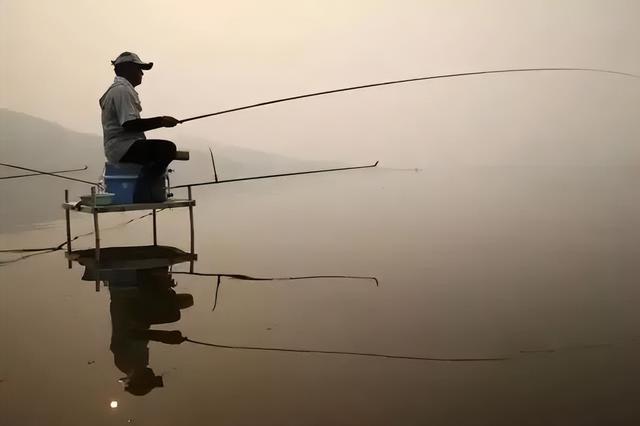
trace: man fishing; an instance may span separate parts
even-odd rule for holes
[[[159,176],[163,175],[170,162],[176,159],[176,145],[169,140],[147,139],[143,132],[164,127],[174,127],[178,124],[178,120],[169,116],[161,116],[150,118],[141,118],[140,113],[142,109],[138,94],[134,88],[142,83],[143,70],[151,70],[153,62],[143,62],[136,53],[129,52],[123,52],[112,62],[116,76],[113,83],[99,100],[103,130],[105,156],[110,164],[125,163],[135,163],[143,166],[140,176],[138,194],[138,201],[152,201],[152,194],[143,192],[151,187],[150,183]]]

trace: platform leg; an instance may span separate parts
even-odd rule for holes
[[[156,213],[156,209],[153,209],[152,211],[153,225],[153,245],[156,246],[157,246],[157,224]]]
[[[96,261],[100,261],[100,234],[99,230],[98,213],[94,211],[93,216],[94,222],[95,244],[95,255]]]
[[[100,259],[100,235],[99,228],[98,213],[96,209],[96,204],[95,199],[96,201],[95,193],[96,191],[94,186],[91,190],[93,202],[93,216],[94,224],[95,246],[95,259],[98,263]]]
[[[194,254],[194,236],[193,215],[193,206],[189,204],[189,209],[190,231],[190,248],[191,254]],[[189,186],[187,187],[188,191],[188,199],[192,201],[192,188]]]
[[[70,217],[70,213],[69,209],[65,209],[66,228],[67,248],[67,252],[69,256],[72,250],[71,243],[71,236]],[[68,203],[69,199],[69,190],[65,188],[65,203]],[[72,267],[72,262],[70,258],[68,260],[68,268],[71,269]]]

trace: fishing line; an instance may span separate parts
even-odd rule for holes
[[[383,170],[392,171],[412,172],[418,173],[424,170],[421,168],[399,168],[385,167],[380,168]]]
[[[398,80],[355,86],[324,91],[306,94],[273,100],[211,113],[188,118],[179,121],[178,123],[185,123],[190,121],[244,110],[284,102],[306,98],[342,92],[389,85],[428,80],[490,74],[528,72],[555,71],[574,71],[591,72],[612,74],[640,79],[639,75],[611,70],[592,68],[570,68],[557,67],[553,68],[528,68],[479,71],[439,75]]]
[[[46,172],[38,170],[10,164],[4,163],[0,163],[0,166],[4,166],[17,169],[33,172],[40,174],[47,175],[59,178],[83,183],[88,184],[102,188],[102,184],[98,183],[84,180],[60,175],[50,172]]]
[[[51,253],[56,251],[58,250],[51,250],[45,251],[21,256],[21,257],[7,261],[0,261],[0,267],[3,266],[21,261],[35,256]]]
[[[51,251],[60,250],[60,247],[47,247],[45,248],[33,248],[11,249],[4,249],[0,250],[0,253],[27,253],[32,252]],[[62,244],[66,244],[66,241],[65,243]]]
[[[39,173],[33,173],[25,174],[0,177],[0,180],[4,180],[11,179],[27,177],[38,176],[42,175],[44,173],[37,172]],[[88,165],[86,165],[82,168],[63,170],[48,172],[46,173],[66,173],[79,171],[83,171],[88,169]]]
[[[46,254],[62,250],[66,246],[67,242],[65,241],[54,247],[38,248],[5,249],[0,250],[0,253],[32,253],[18,258],[7,261],[0,261],[0,266],[20,261],[34,256]],[[152,215],[154,213],[148,213],[141,216],[134,218],[122,223],[114,225],[110,227],[104,228],[104,230],[110,230],[125,226],[133,222]],[[82,237],[85,237],[94,234],[94,231],[90,231],[83,234],[79,234],[71,238],[71,243]],[[156,213],[161,213],[165,208],[156,210]]]

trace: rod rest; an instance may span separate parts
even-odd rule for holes
[[[189,151],[183,151],[180,150],[176,151],[176,156],[175,160],[184,161],[185,161],[189,160],[190,156]]]

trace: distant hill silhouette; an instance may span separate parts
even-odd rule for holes
[[[0,109],[0,158],[5,162],[38,169],[72,168],[84,164],[94,168],[103,162],[102,136],[80,133],[64,128],[58,124],[25,114],[4,109]],[[3,167],[0,176],[12,175],[21,172]]]
[[[26,114],[0,108],[0,154],[1,162],[47,171],[69,168],[90,167],[87,171],[68,174],[69,176],[91,181],[98,181],[105,162],[101,135],[81,133],[65,128],[56,123]],[[191,151],[191,160],[187,162],[175,162],[170,166],[177,171],[172,176],[172,185],[213,180],[213,174],[208,146],[214,147],[217,172],[220,179],[225,179],[264,174],[287,172],[326,166],[328,163],[302,161],[264,152],[213,143],[209,141],[181,135],[176,141],[180,148],[185,147]],[[64,189],[69,189],[73,198],[89,192],[90,185],[44,176],[17,179],[0,180],[0,191],[2,198],[0,205],[0,233],[64,217],[60,204],[63,200]],[[0,167],[0,177],[24,173],[15,169]]]

